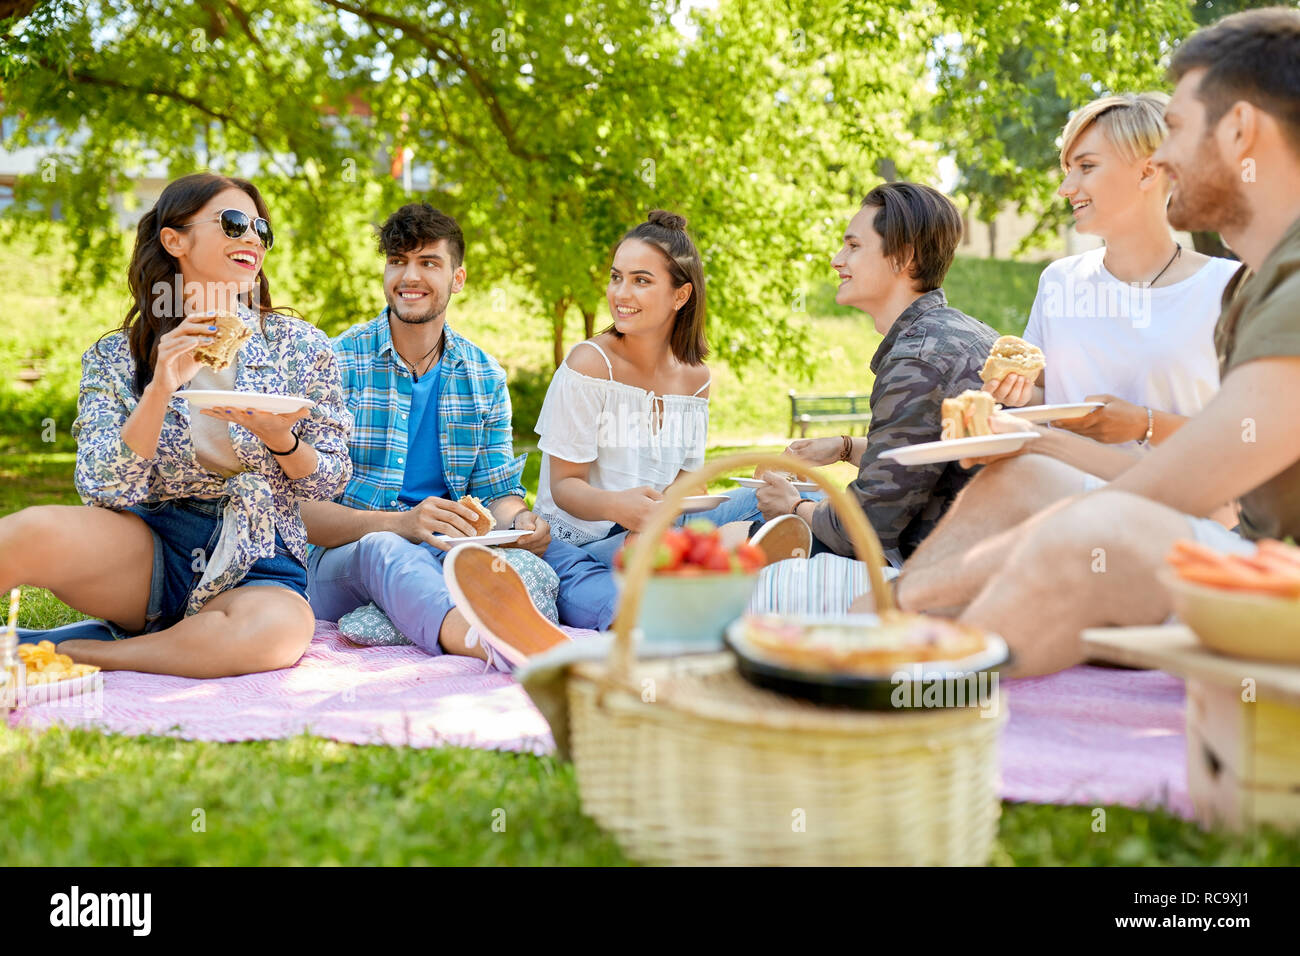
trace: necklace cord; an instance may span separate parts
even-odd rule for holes
[[[1179,256],[1181,252],[1181,244],[1176,242],[1176,248],[1174,253],[1166,264],[1149,283],[1148,281],[1146,288],[1153,287],[1155,283],[1168,269]]]

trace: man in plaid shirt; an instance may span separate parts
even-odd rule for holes
[[[388,307],[373,321],[352,327],[332,341],[354,425],[350,447],[354,477],[335,501],[303,502],[302,513],[312,547],[308,562],[310,601],[318,619],[332,620],[373,601],[401,632],[430,654],[452,653],[496,660],[487,647],[467,642],[469,623],[449,590],[442,565],[450,547],[444,537],[474,536],[475,511],[457,501],[467,494],[480,500],[495,516],[496,528],[530,531],[513,546],[522,549],[493,564],[493,572],[515,577],[514,594],[527,594],[512,567],[522,570],[524,578],[559,576],[556,610],[561,623],[604,631],[612,621],[617,599],[610,570],[577,547],[551,539],[548,524],[527,509],[520,479],[527,455],[513,456],[511,432],[511,405],[504,371],[494,359],[446,325],[446,305],[465,283],[463,234],[455,220],[423,202],[396,210],[380,228],[379,247],[386,257],[384,289]],[[464,580],[458,584],[463,591],[498,594],[501,582]],[[503,635],[483,635],[492,642]]]

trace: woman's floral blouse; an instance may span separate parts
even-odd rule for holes
[[[205,470],[197,461],[191,436],[189,403],[183,399],[184,386],[170,399],[154,459],[141,458],[121,437],[123,425],[139,403],[133,387],[135,365],[123,332],[111,333],[84,353],[77,419],[71,432],[78,445],[75,481],[84,502],[120,511],[137,503],[190,497],[208,499],[227,498],[220,537],[185,611],[193,615],[211,597],[238,584],[257,559],[273,557],[277,529],[294,556],[305,563],[307,541],[300,515],[300,500],[330,500],[344,489],[353,472],[348,450],[351,420],[342,395],[340,373],[327,336],[313,326],[289,316],[266,314],[263,325],[256,312],[241,307],[239,313],[253,333],[237,355],[235,390],[310,397],[317,404],[294,426],[302,441],[315,447],[318,463],[313,474],[290,480],[262,441],[242,426],[230,425],[231,443],[247,470],[226,478]]]

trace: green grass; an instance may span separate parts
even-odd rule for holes
[[[581,813],[573,767],[550,758],[446,748],[434,750],[348,745],[304,735],[281,741],[222,744],[55,728],[39,733],[0,728],[0,832],[7,866],[157,865],[608,865],[628,862],[612,839]],[[1002,865],[1300,865],[1300,842],[1268,830],[1252,837],[1207,833],[1166,813],[1106,807],[1106,832],[1093,831],[1094,808],[1006,804],[991,863]]]
[[[544,758],[452,748],[419,750],[403,747],[354,746],[307,736],[277,741],[226,744],[124,736],[58,728],[39,733],[0,729],[0,833],[7,865],[56,866],[113,865],[605,865],[625,862],[614,841],[580,812],[572,766]]]

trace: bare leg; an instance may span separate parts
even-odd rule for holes
[[[937,612],[958,610],[967,604],[1018,541],[1030,533],[1035,516],[1046,513],[1084,491],[1084,472],[1035,454],[991,464],[971,481],[933,532],[906,562],[895,591],[901,607],[907,610]]]
[[[933,531],[907,560],[905,572],[919,570],[964,553],[972,546],[1020,522],[1056,502],[1084,491],[1085,473],[1046,456],[1029,454],[999,461],[984,467],[966,486]]]
[[[289,589],[263,585],[245,585],[225,591],[208,601],[200,611],[183,619],[170,628],[117,641],[67,640],[59,648],[79,662],[95,664],[106,670],[128,670],[196,678],[235,676],[290,667],[298,661],[310,643],[316,622],[307,601]]]
[[[0,594],[20,584],[49,589],[60,600],[82,613],[112,621],[132,630],[143,627],[148,606],[153,567],[154,541],[147,524],[135,514],[96,507],[52,505],[31,507],[0,518]]]
[[[726,549],[731,550],[740,544],[746,542],[749,538],[749,532],[752,522],[748,521],[735,521],[722,525],[720,529],[720,541]]]
[[[969,548],[966,552],[908,574],[905,589],[902,574],[898,580],[895,593],[900,607],[905,610],[956,616],[979,592],[999,569],[1003,567],[1016,546],[1052,515],[1078,498],[1059,502],[1014,526],[998,532]]]
[[[959,619],[1002,635],[1016,655],[1015,676],[1049,673],[1081,662],[1084,657],[1078,640],[1081,630],[1089,627],[1158,624],[1168,616],[1171,604],[1155,575],[1172,543],[1193,533],[1186,516],[1157,503],[1123,492],[1103,490],[1080,498],[1039,522],[1031,536],[1019,542]]]
[[[453,608],[444,618],[439,634],[439,643],[444,651],[449,654],[473,657],[487,661],[487,650],[482,643],[477,643],[472,647],[466,646],[466,638],[470,625],[458,608]]]

